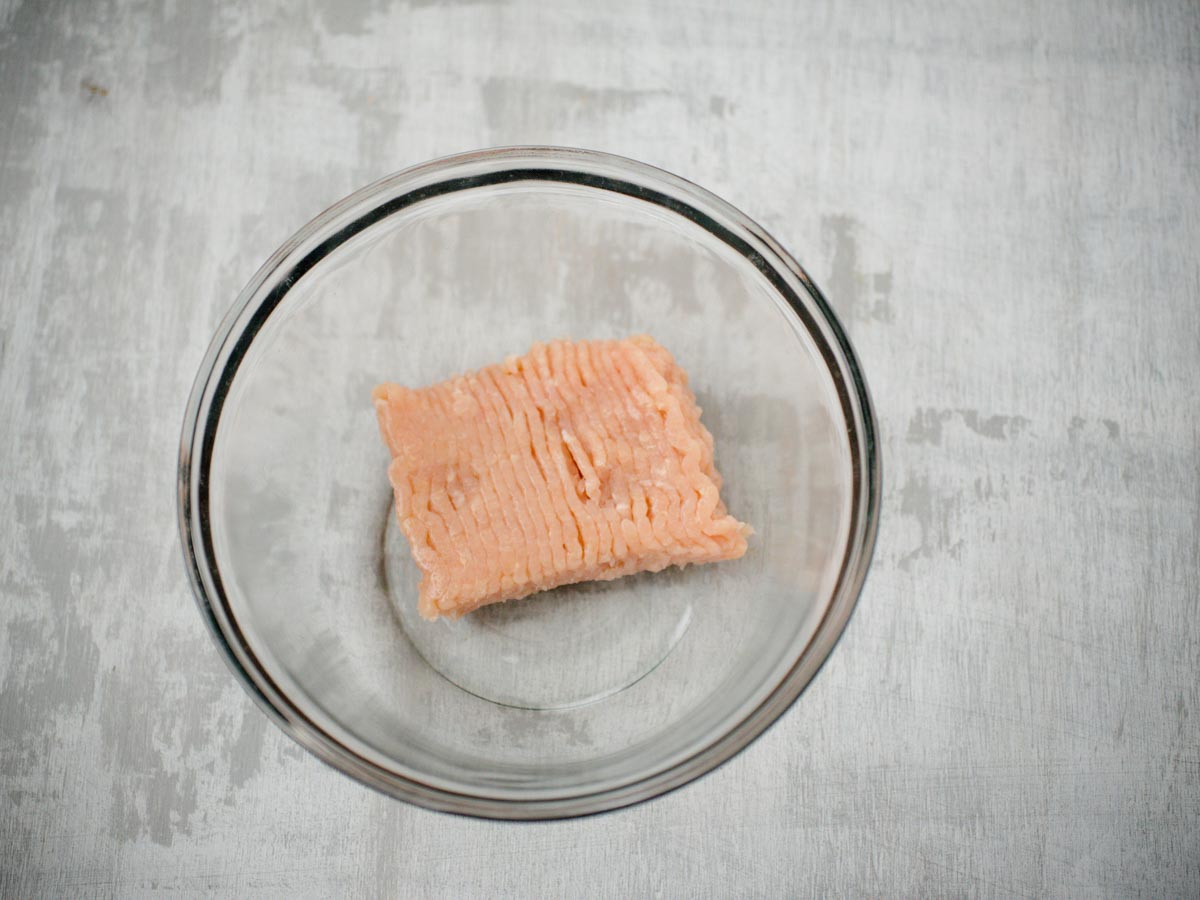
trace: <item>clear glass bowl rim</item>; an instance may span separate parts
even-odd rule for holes
[[[519,146],[479,150],[436,159],[384,177],[331,206],[290,237],[259,269],[222,320],[201,364],[187,404],[180,443],[177,486],[177,514],[184,559],[198,607],[229,668],[258,705],[285,733],[328,765],[381,792],[429,809],[487,818],[517,820],[569,818],[614,809],[653,798],[706,774],[741,751],[784,713],[816,675],[843,632],[861,592],[874,549],[879,524],[882,476],[875,415],[866,381],[846,332],[815,283],[783,247],[747,216],[703,188],[649,164],[598,151],[546,146]],[[661,771],[646,772],[615,789],[524,801],[449,791],[387,769],[353,752],[314,723],[274,683],[247,644],[225,598],[208,537],[207,473],[225,396],[252,338],[294,283],[331,248],[405,206],[397,198],[418,202],[440,185],[445,193],[518,180],[570,181],[654,201],[687,218],[712,224],[772,281],[817,343],[838,390],[852,462],[852,496],[849,535],[834,590],[813,638],[764,701],[692,756]]]

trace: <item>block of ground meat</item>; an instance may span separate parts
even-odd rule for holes
[[[751,529],[728,514],[719,494],[721,479],[714,465],[712,436],[703,425],[687,377],[666,349],[647,336],[615,341],[559,341],[536,345],[525,355],[418,390],[385,383],[372,392],[380,429],[392,457],[389,471],[399,523],[421,573],[418,609],[423,618],[458,617],[487,604],[514,599],[567,584],[743,556]]]

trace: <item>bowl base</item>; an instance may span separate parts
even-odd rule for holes
[[[535,710],[563,709],[589,703],[618,693],[650,673],[667,658],[691,624],[692,605],[681,590],[662,590],[674,582],[682,590],[684,583],[670,572],[633,576],[610,582],[593,582],[566,586],[518,600],[489,605],[457,620],[424,621],[417,612],[417,585],[420,575],[394,513],[389,509],[382,548],[388,598],[404,632],[419,654],[435,671],[464,691],[500,705]]]

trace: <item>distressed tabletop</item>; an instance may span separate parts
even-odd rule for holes
[[[1200,892],[1200,153],[1200,12],[1189,2],[1043,4],[580,2],[96,3],[0,0],[0,700],[0,895],[136,895],[166,889],[234,896],[426,895],[667,896],[819,894],[1186,894]],[[256,709],[222,663],[189,596],[174,525],[175,451],[185,399],[211,332],[253,270],[293,230],[350,190],[406,165],[460,150],[517,142],[585,146],[642,159],[700,182],[759,220],[801,259],[831,296],[861,355],[880,414],[886,495],[876,559],[858,609],[833,657],[791,712],[741,756],[699,782],[639,807],[584,820],[520,826],[440,816],[378,796],[305,755]]]

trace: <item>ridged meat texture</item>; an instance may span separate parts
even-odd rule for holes
[[[712,436],[700,422],[700,410],[681,370],[667,350],[647,336],[618,341],[556,342],[535,345],[527,354],[420,390],[383,383],[372,392],[380,428],[393,458],[389,470],[399,521],[423,576],[419,588],[419,612],[424,618],[457,617],[487,604],[518,598],[566,584],[736,558],[745,554],[750,528],[728,514],[719,496],[721,480],[714,466]]]

